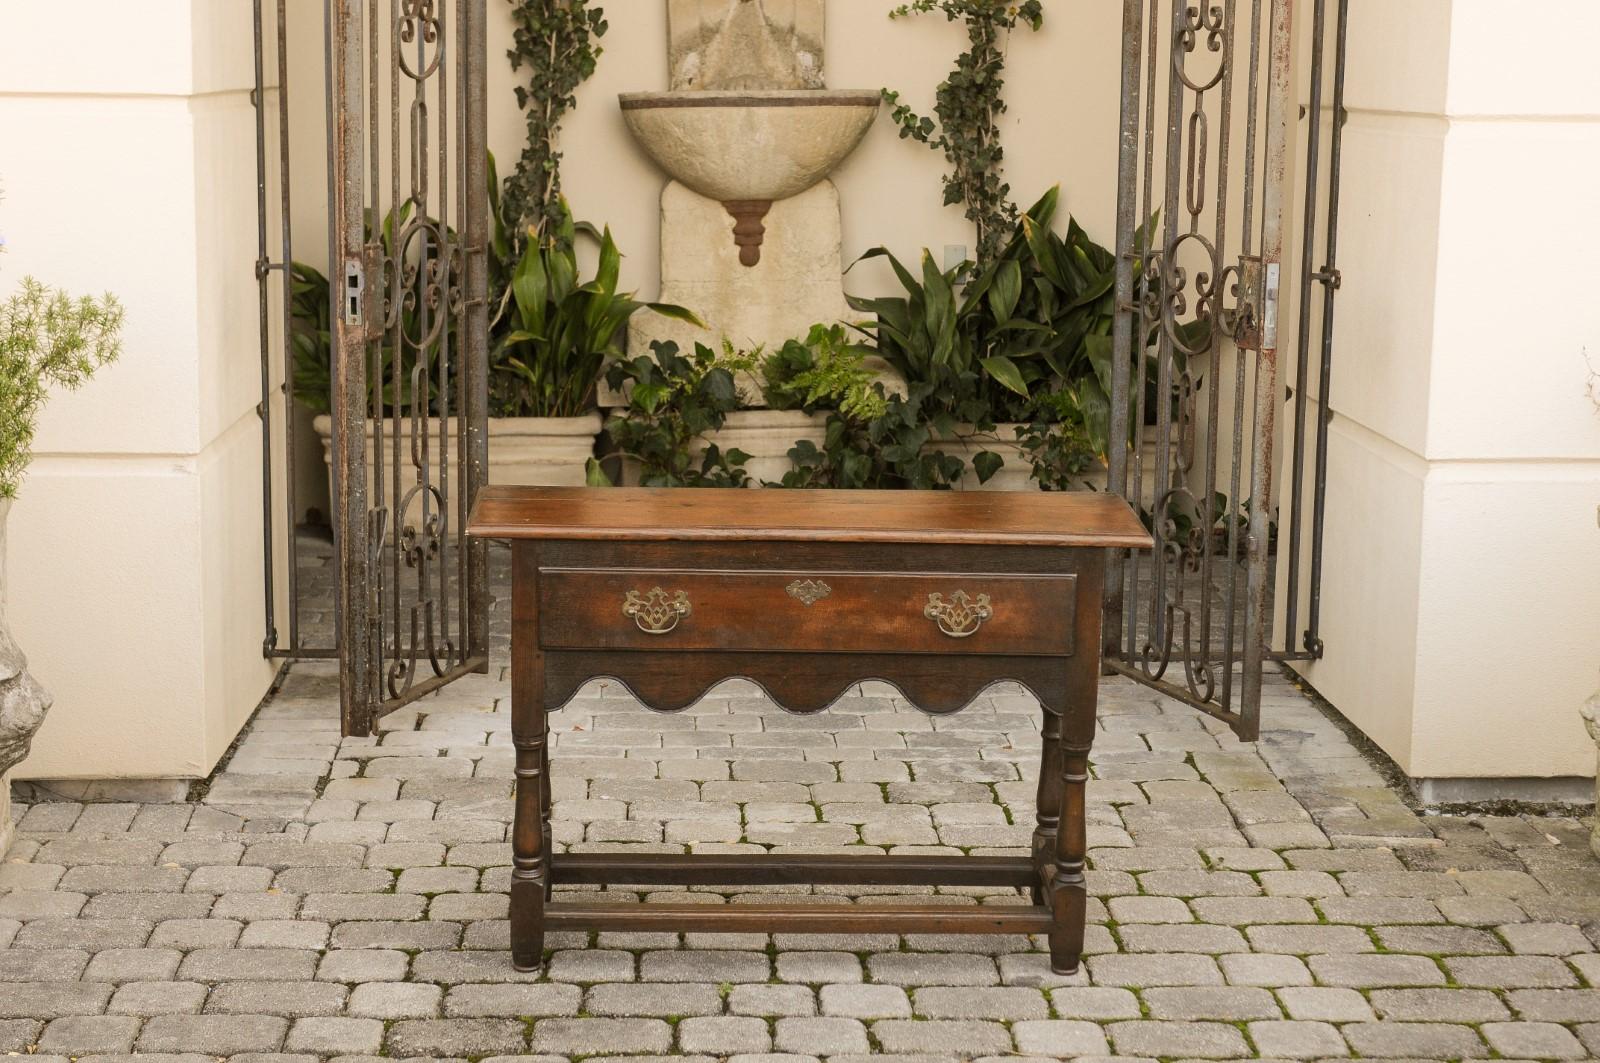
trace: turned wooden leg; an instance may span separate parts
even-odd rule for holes
[[[544,663],[537,632],[537,566],[533,550],[519,543],[514,553],[512,659],[512,734],[514,747],[516,783],[512,837],[513,870],[510,891],[510,933],[513,964],[518,971],[536,971],[542,963],[544,943],[544,910],[549,880],[548,797],[548,714],[544,699]]]
[[[1032,890],[1034,904],[1047,904],[1056,863],[1056,846],[1063,794],[1060,739],[1061,733],[1061,715],[1047,706],[1043,714],[1041,760],[1036,803],[1037,807],[1036,828],[1032,841],[1032,858],[1036,877]]]
[[[548,741],[542,735],[525,740],[519,738],[516,743],[516,796],[512,836],[513,864],[510,901],[511,941],[514,965],[519,970],[536,970],[542,961],[544,929],[544,909],[548,888],[547,862],[548,850],[545,832],[545,748]],[[545,715],[542,707],[533,713],[542,725]]]
[[[1058,707],[1060,731],[1056,768],[1060,780],[1061,796],[1054,847],[1054,871],[1049,888],[1054,925],[1049,937],[1052,969],[1059,974],[1074,974],[1079,968],[1084,944],[1087,898],[1085,871],[1087,843],[1086,794],[1088,759],[1096,729],[1100,659],[1102,611],[1100,605],[1104,582],[1104,553],[1087,554],[1079,573],[1081,602],[1092,603],[1092,607],[1079,607],[1076,619],[1076,643],[1081,653],[1069,661],[1063,701]]]
[[[1087,893],[1084,873],[1086,853],[1086,794],[1088,747],[1065,745],[1060,758],[1063,799],[1056,838],[1054,874],[1050,889],[1050,903],[1053,910],[1054,925],[1049,937],[1052,968],[1058,974],[1077,973],[1082,953],[1085,931]]]
[[[550,747],[547,728],[546,739],[541,748],[541,763],[540,768],[541,792],[540,805],[541,813],[542,869],[546,901],[551,898],[553,886],[552,862],[554,850],[554,842],[551,821],[552,798],[551,791],[550,756]]]

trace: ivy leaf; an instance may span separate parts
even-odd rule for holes
[[[1002,455],[989,451],[983,451],[973,457],[973,466],[980,483],[987,483],[1001,468],[1005,464]]]

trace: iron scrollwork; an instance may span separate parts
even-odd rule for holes
[[[658,586],[643,594],[633,589],[626,592],[622,609],[623,616],[633,620],[642,632],[652,635],[665,635],[674,630],[682,619],[690,615],[693,609],[685,591],[670,593]]]
[[[1271,421],[1276,363],[1261,354],[1274,343],[1276,259],[1280,253],[1285,114],[1292,114],[1289,0],[1180,0],[1172,4],[1124,0],[1125,40],[1119,205],[1119,324],[1114,336],[1115,391],[1127,402],[1114,410],[1108,465],[1120,478],[1116,488],[1142,513],[1156,543],[1153,555],[1131,554],[1112,559],[1106,643],[1110,662],[1119,671],[1228,721],[1247,737],[1255,733],[1260,687],[1256,652],[1269,623],[1260,587],[1268,586],[1265,550],[1249,547],[1251,522],[1264,526],[1263,509],[1271,504]]]

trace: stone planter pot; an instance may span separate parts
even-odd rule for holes
[[[10,773],[28,754],[34,736],[42,725],[51,703],[50,695],[34,681],[28,672],[26,659],[12,638],[6,624],[6,584],[5,573],[6,551],[6,525],[11,503],[9,499],[0,499],[0,856],[4,855],[14,835],[14,826],[11,818]]]
[[[964,459],[968,466],[958,487],[963,490],[1014,491],[1038,490],[1038,483],[1032,479],[1031,466],[1016,439],[1016,430],[1020,425],[1000,423],[993,434],[980,435],[970,426],[962,426],[955,438],[932,441],[924,447],[924,453],[939,451]],[[1154,504],[1157,458],[1156,430],[1152,427],[1144,430],[1140,454],[1143,470],[1141,484],[1142,503],[1148,509]],[[1000,471],[985,484],[980,484],[971,464],[974,457],[985,450],[1001,455],[1005,462]],[[1078,476],[1075,488],[1105,492],[1108,482],[1108,471],[1103,463],[1096,462]],[[1178,442],[1169,442],[1167,460],[1174,460],[1179,450]]]
[[[738,449],[750,456],[744,467],[750,478],[749,487],[759,487],[768,482],[777,483],[793,468],[787,453],[799,440],[808,439],[820,448],[825,440],[827,415],[809,415],[800,411],[775,411],[767,409],[740,410],[729,414],[722,429],[691,445],[691,454],[698,459],[711,442],[724,451]],[[621,458],[621,486],[635,486],[640,482],[639,462],[631,458]]]
[[[956,489],[963,490],[999,491],[1016,492],[1038,490],[1038,485],[1032,478],[1032,469],[1017,441],[1016,431],[1021,425],[1005,423],[997,425],[993,433],[980,433],[971,425],[960,425],[954,437],[936,437],[923,447],[923,454],[939,452],[962,459],[968,465]],[[986,482],[981,483],[972,466],[973,458],[985,451],[996,453],[1004,459],[1003,467]]]
[[[777,483],[793,468],[787,454],[799,440],[809,440],[821,449],[826,437],[826,415],[813,415],[798,411],[775,411],[764,408],[729,413],[723,428],[710,436],[709,442],[714,443],[724,452],[737,448],[750,456],[744,467],[750,477],[750,486],[758,487],[767,482]],[[704,452],[704,444],[698,444],[693,451],[696,455]]]
[[[595,441],[602,424],[599,412],[571,418],[490,418],[488,422],[489,448],[488,482],[494,484],[537,486],[581,486],[585,484],[587,460],[593,456]],[[331,417],[321,414],[313,419],[313,428],[322,442],[324,458],[332,471]],[[402,421],[402,477],[410,466],[409,422]],[[392,462],[392,437],[386,423],[383,456],[386,472]],[[367,427],[367,461],[373,462],[373,425]],[[433,447],[437,447],[439,424],[436,418],[428,422]],[[456,421],[453,417],[447,424],[452,452],[456,445]],[[373,480],[369,470],[368,489],[372,489]]]

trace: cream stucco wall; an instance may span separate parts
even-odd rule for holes
[[[192,777],[206,775],[270,683],[275,668],[262,657],[259,395],[256,329],[253,69],[249,5],[196,0],[55,0],[0,5],[0,226],[11,246],[0,262],[0,291],[28,273],[75,291],[113,290],[128,308],[124,357],[78,393],[55,396],[41,421],[34,464],[11,518],[10,621],[39,678],[55,693],[55,705],[19,778]]]
[[[1052,184],[1063,184],[1063,203],[1098,240],[1110,244],[1115,210],[1120,4],[1051,4],[1044,31],[1013,36],[1008,69],[1009,112],[1003,120],[1009,179],[1019,204],[1026,207]],[[564,187],[578,217],[611,226],[625,255],[623,283],[649,294],[659,285],[659,202],[666,177],[629,137],[617,105],[617,93],[667,88],[665,0],[615,0],[605,5],[610,25],[596,73],[578,92],[579,105],[566,122],[562,138]],[[900,140],[885,117],[834,177],[841,193],[846,262],[879,242],[903,256],[914,256],[926,245],[940,256],[946,243],[972,247],[970,228],[958,209],[941,206],[943,159],[923,146]],[[892,23],[887,16],[898,0],[832,0],[827,12],[826,75],[829,86],[842,89],[896,87],[913,106],[931,113],[934,89],[965,45],[965,33],[936,14]],[[291,10],[291,71],[296,243],[307,262],[326,259],[325,130],[320,5],[308,4]],[[489,3],[489,142],[504,175],[512,169],[527,135],[512,92],[519,79],[503,56],[512,41],[509,9],[504,3]],[[851,286],[864,291],[889,284],[890,275],[881,263],[869,263],[851,274]]]
[[[1583,44],[1600,30],[1600,9],[1582,0],[1552,2],[1523,18],[1485,0],[1405,4],[1358,0],[1353,4],[1340,295],[1331,434],[1325,628],[1327,658],[1304,669],[1313,683],[1416,778],[1435,781],[1468,777],[1559,778],[1594,774],[1594,752],[1576,713],[1600,666],[1593,633],[1600,627],[1600,530],[1600,415],[1586,390],[1600,344],[1600,320],[1592,308],[1600,267],[1586,250],[1600,234],[1600,80]]]

